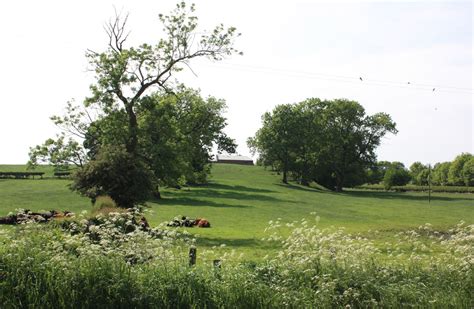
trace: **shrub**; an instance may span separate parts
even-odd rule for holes
[[[383,182],[385,189],[389,189],[394,186],[401,186],[405,185],[409,182],[411,178],[409,173],[406,169],[402,168],[391,168],[386,171],[386,172],[384,176]]]
[[[434,192],[459,193],[474,193],[474,186],[431,186],[431,191]],[[428,186],[406,185],[402,186],[393,186],[389,189],[397,191],[404,191],[423,192],[428,191]],[[366,184],[364,185],[356,186],[355,189],[374,190],[386,190],[383,184]]]
[[[468,186],[474,186],[474,157],[472,157],[466,162],[465,163],[461,172],[464,182],[465,185]]]
[[[81,194],[90,198],[94,203],[98,196],[108,195],[116,202],[119,207],[130,208],[137,204],[145,202],[149,197],[154,188],[153,175],[151,171],[136,157],[126,152],[124,148],[120,147],[109,147],[101,149],[95,159],[90,161],[86,164],[74,174],[71,188]]]

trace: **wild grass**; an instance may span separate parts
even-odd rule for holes
[[[349,233],[361,233],[382,248],[390,246],[396,233],[416,228],[426,223],[431,223],[436,230],[445,231],[462,220],[469,224],[474,224],[474,194],[433,193],[431,203],[428,203],[428,194],[423,192],[387,192],[351,190],[340,193],[335,193],[302,186],[292,183],[285,185],[281,183],[281,176],[257,166],[245,166],[220,164],[213,167],[209,185],[187,187],[180,189],[162,188],[163,200],[151,200],[147,203],[149,207],[146,216],[151,226],[156,226],[177,216],[184,215],[192,218],[203,217],[209,220],[212,227],[208,229],[190,228],[189,232],[197,236],[197,242],[200,247],[210,248],[224,244],[230,249],[235,249],[244,254],[244,259],[251,260],[260,259],[278,248],[274,244],[261,241],[265,235],[264,230],[268,221],[281,218],[289,222],[305,217],[309,212],[316,212],[321,218],[320,228],[340,227],[344,226]],[[89,200],[68,190],[69,180],[59,179],[39,179],[37,180],[0,180],[0,215],[5,215],[17,208],[31,209],[35,211],[55,209],[72,211],[78,213],[84,210],[90,212],[93,208]],[[289,229],[282,228],[284,233],[289,233]]]
[[[269,234],[265,242],[275,242],[282,249],[258,262],[231,263],[213,251],[201,250],[198,257],[218,258],[223,260],[222,268],[212,267],[208,260],[192,267],[187,264],[186,249],[191,245],[170,234],[165,237],[149,238],[144,242],[140,241],[136,259],[130,260],[131,245],[149,234],[137,231],[126,233],[127,219],[122,213],[103,218],[98,227],[100,237],[89,237],[96,232],[72,233],[50,226],[33,224],[14,231],[2,231],[0,257],[0,302],[3,308],[256,308],[332,308],[336,307],[359,308],[429,307],[434,308],[471,308],[473,304],[474,274],[474,225],[459,224],[450,229],[448,234],[435,230],[429,225],[399,234],[397,244],[392,247],[393,257],[389,262],[371,240],[344,231],[320,228],[317,222],[305,219],[285,225],[282,221],[273,221],[267,229]],[[442,248],[442,253],[433,257],[428,254],[432,247]],[[289,237],[278,232],[284,224],[290,231]],[[430,242],[420,241],[422,235],[429,235]]]

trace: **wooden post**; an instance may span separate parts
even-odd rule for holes
[[[215,259],[214,261],[213,259],[214,273],[215,277],[220,280],[221,278],[221,274],[220,270],[221,270],[222,261],[219,259]]]
[[[429,170],[428,179],[429,195],[429,204],[431,200],[431,164],[429,164]]]
[[[189,251],[189,266],[194,266],[196,263],[196,258],[197,252],[196,248],[192,247],[191,247]]]
[[[213,260],[213,265],[215,268],[216,269],[220,269],[221,267],[222,262],[221,261],[220,259],[215,259],[217,260]]]

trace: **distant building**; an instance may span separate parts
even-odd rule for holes
[[[222,163],[233,164],[250,165],[254,165],[253,160],[250,158],[246,156],[236,155],[216,155],[216,159],[213,163]]]

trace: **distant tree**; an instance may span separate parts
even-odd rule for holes
[[[461,172],[461,174],[463,178],[464,184],[467,186],[474,186],[474,156],[464,163],[463,168]]]
[[[265,113],[262,118],[262,128],[258,130],[254,137],[249,139],[248,144],[251,149],[259,152],[260,158],[264,165],[274,167],[283,173],[283,181],[287,182],[287,175],[290,171],[299,178],[304,185],[312,180],[340,192],[344,185],[352,185],[365,182],[365,170],[375,162],[375,149],[380,143],[383,136],[390,132],[396,134],[395,124],[387,114],[380,113],[370,116],[365,115],[365,111],[361,105],[356,102],[346,100],[322,101],[318,99],[309,99],[298,104],[277,106],[271,113]]]
[[[445,186],[449,184],[448,175],[451,163],[452,162],[445,162],[441,163],[436,163],[433,168],[432,172],[431,176],[432,175],[431,179],[433,184],[438,185]]]
[[[288,174],[292,169],[295,159],[295,155],[294,151],[298,142],[297,138],[298,134],[295,130],[297,126],[298,119],[295,114],[293,105],[287,104],[285,105],[278,105],[271,113],[267,112],[262,117],[263,127],[256,132],[255,137],[248,139],[247,144],[253,153],[259,151],[261,161],[266,166],[271,166],[282,173],[282,183],[288,183]]]
[[[382,182],[384,177],[385,173],[392,165],[392,162],[386,161],[379,161],[374,164],[370,165],[366,172],[366,182],[370,184],[377,184]],[[399,162],[393,162],[393,164],[397,165],[398,164],[403,164]]]
[[[411,179],[410,174],[406,168],[402,167],[397,167],[393,166],[387,170],[384,176],[383,182],[385,189],[389,190],[390,189],[394,186],[403,186],[407,184],[410,180]]]
[[[464,164],[470,160],[473,156],[472,154],[468,153],[463,153],[459,155],[458,155],[451,164],[449,169],[448,176],[448,180],[450,184],[455,185],[464,185],[465,181],[463,175],[463,170]]]
[[[382,137],[389,133],[397,133],[396,126],[388,114],[378,113],[371,116],[367,116],[363,107],[358,102],[341,99],[327,102],[327,106],[323,113],[324,133],[327,155],[325,159],[327,164],[331,167],[335,184],[333,188],[337,191],[341,191],[343,186],[345,186],[351,175],[360,174],[366,167],[375,162],[376,157],[375,150],[380,144]]]
[[[424,165],[420,162],[414,162],[410,167],[410,173],[412,180],[413,184],[418,185],[426,185],[428,184],[429,170],[428,166]]]

